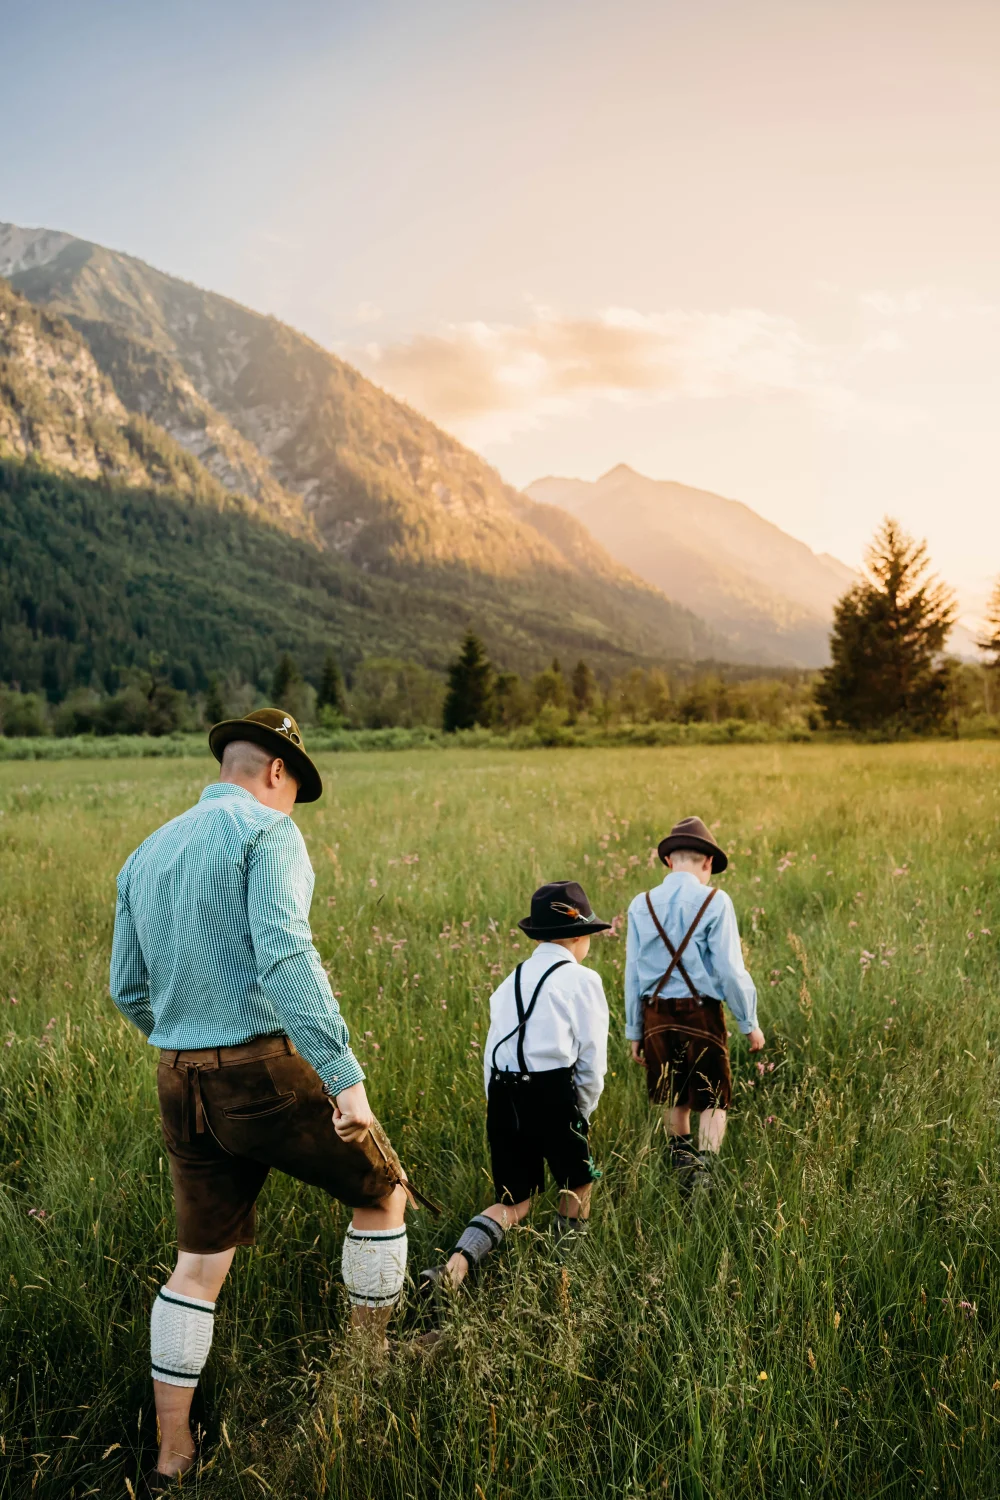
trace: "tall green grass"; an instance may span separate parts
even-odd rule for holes
[[[448,1336],[430,1358],[411,1346],[412,1311],[398,1321],[399,1343],[385,1368],[363,1368],[346,1347],[339,1256],[346,1211],[278,1176],[265,1188],[257,1249],[240,1252],[221,1304],[200,1407],[215,1455],[196,1492],[207,1497],[540,1497],[980,1496],[996,1493],[1000,1389],[997,1262],[1000,752],[988,743],[892,747],[749,747],[329,756],[325,800],[299,816],[318,873],[313,922],[380,1112],[415,1180],[448,1206],[444,1219],[411,1218],[411,1269],[436,1260],[489,1192],[480,1063],[490,989],[526,950],[514,924],[541,880],[580,877],[599,912],[612,918],[661,873],[650,852],[668,824],[691,811],[707,817],[734,858],[724,883],[736,901],[775,1071],[763,1075],[734,1038],[735,1105],[719,1195],[692,1218],[682,1210],[622,1030],[623,937],[593,944],[613,1012],[611,1070],[592,1138],[603,1169],[589,1242],[564,1272],[549,1249],[549,1198],[450,1317]],[[172,1261],[172,1200],[156,1119],[152,1055],[105,995],[115,871],[142,836],[196,799],[215,766],[209,759],[0,765],[0,1496],[124,1496],[153,1430],[146,1350],[150,1300]]]

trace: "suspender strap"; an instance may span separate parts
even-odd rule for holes
[[[646,894],[646,903],[652,920],[660,937],[671,955],[671,962],[657,985],[652,998],[659,999],[662,991],[672,976],[676,967],[695,1001],[701,999],[682,961],[682,956],[709,906],[717,893],[716,888],[712,888],[709,892],[676,950],[667,935],[655,911],[649,890]]]
[[[518,963],[514,975],[515,1001],[518,1018],[518,1025],[498,1042],[493,1050],[491,1066],[496,1071],[496,1057],[498,1048],[517,1035],[517,1055],[519,1070],[523,1073],[528,1072],[524,1051],[524,1036],[527,1023],[532,1014],[542,988],[549,977],[557,969],[571,962],[570,958],[557,962],[549,967],[538,981],[527,1008],[524,1008],[521,987],[521,970],[524,964]]]

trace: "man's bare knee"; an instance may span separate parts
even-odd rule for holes
[[[354,1210],[352,1221],[357,1229],[386,1229],[399,1227],[404,1223],[407,1200],[405,1190],[401,1185],[397,1185],[383,1198],[371,1205]]]

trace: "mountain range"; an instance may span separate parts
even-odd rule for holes
[[[467,622],[481,631],[497,664],[534,671],[555,654],[585,656],[601,671],[643,662],[732,656],[725,637],[611,556],[573,515],[515,490],[478,456],[320,346],[278,321],[156,270],[137,259],[58,232],[0,224],[0,273],[8,282],[0,300],[0,457],[31,466],[31,506],[7,506],[3,527],[5,654],[33,645],[35,661],[53,660],[67,610],[91,645],[79,655],[78,677],[91,667],[101,624],[87,615],[84,511],[100,519],[104,589],[124,601],[137,599],[143,621],[121,622],[119,661],[178,642],[178,614],[206,619],[205,578],[190,566],[191,540],[178,552],[168,537],[198,531],[202,553],[216,558],[215,580],[228,656],[237,649],[236,615],[253,634],[253,610],[233,602],[237,580],[244,599],[275,602],[275,568],[296,595],[259,630],[261,653],[297,649],[309,671],[332,647],[349,667],[367,654],[406,653],[433,667],[444,666]],[[64,587],[64,608],[47,597],[45,550],[60,533],[60,515],[72,515],[83,529],[52,564]],[[60,475],[87,504],[75,506],[36,480],[40,472]],[[204,650],[193,669],[199,682],[211,664]],[[29,510],[35,519],[30,540],[22,534]],[[22,576],[13,570],[17,542]]]
[[[674,482],[648,479],[622,463],[594,482],[548,476],[529,485],[525,491],[535,500],[560,506],[585,525],[615,558],[673,599],[696,612],[741,655],[758,661],[817,666],[828,660],[828,640],[834,604],[857,579],[851,570],[832,556],[814,552],[740,502]]]

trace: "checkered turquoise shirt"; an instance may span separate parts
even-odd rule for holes
[[[315,878],[302,836],[291,817],[264,806],[247,789],[221,782],[207,787],[196,805],[155,832],[132,853],[118,876],[110,991],[119,1010],[159,1048],[182,1049],[237,1045],[260,1035],[287,1033],[333,1095],[365,1078],[349,1046],[349,1034],[312,941],[309,914]]]

